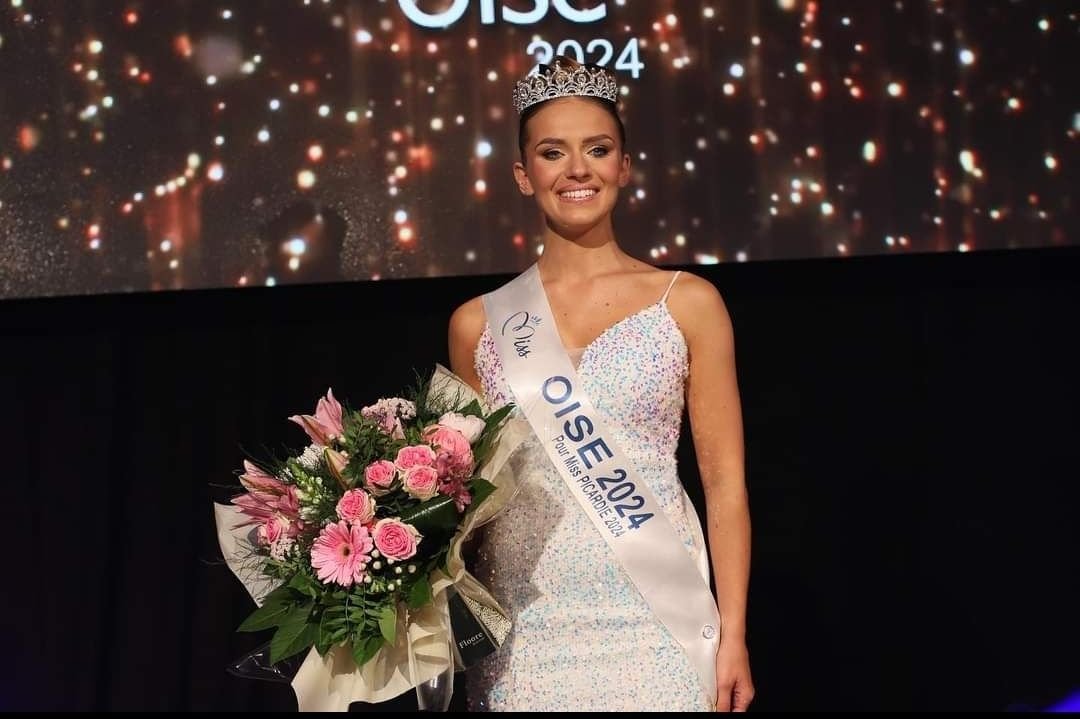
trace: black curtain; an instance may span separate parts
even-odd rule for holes
[[[1073,248],[1002,252],[757,263],[688,268],[717,284],[734,318],[754,528],[749,633],[759,710],[998,710],[1044,707],[1078,686],[1078,480],[1080,253]],[[446,359],[446,323],[454,306],[510,278],[489,276],[407,281],[25,300],[0,302],[0,435],[8,517],[0,708],[7,710],[295,710],[291,687],[234,678],[224,666],[267,638],[234,632],[253,605],[219,557],[211,502],[228,500],[244,449],[302,447],[303,436],[285,417],[310,410],[327,387],[356,406],[403,386]],[[692,449],[685,432],[679,457],[690,494],[701,505]],[[453,705],[465,707],[461,681]]]

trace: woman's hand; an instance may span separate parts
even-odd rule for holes
[[[731,639],[721,642],[717,655],[716,665],[717,693],[716,711],[729,712],[727,711],[746,712],[754,696],[754,689],[750,672],[748,648],[742,640]]]

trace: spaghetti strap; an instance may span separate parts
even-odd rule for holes
[[[677,279],[681,275],[682,271],[676,271],[674,276],[672,279],[660,301],[662,303],[666,303],[668,297]]]

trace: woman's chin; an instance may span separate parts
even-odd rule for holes
[[[561,221],[548,224],[562,237],[572,241],[576,241],[584,239],[593,234],[602,223],[602,218],[593,218],[592,221],[585,222],[581,221]]]
[[[593,230],[610,217],[611,208],[601,208],[596,205],[592,204],[578,207],[559,207],[558,212],[547,215],[549,225],[559,230],[561,234],[568,236],[577,236],[585,234]]]

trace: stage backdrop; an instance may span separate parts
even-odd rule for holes
[[[1076,241],[1076,166],[1069,153],[1080,127],[1071,72],[1078,65],[1076,12],[1068,3],[1021,0],[863,2],[828,0],[257,0],[82,0],[4,0],[0,13],[0,297],[32,296],[509,272],[522,269],[541,251],[537,213],[510,182],[518,128],[510,100],[513,81],[555,52],[609,66],[621,79],[634,171],[618,212],[619,237],[633,254],[667,265],[1060,245]]]

